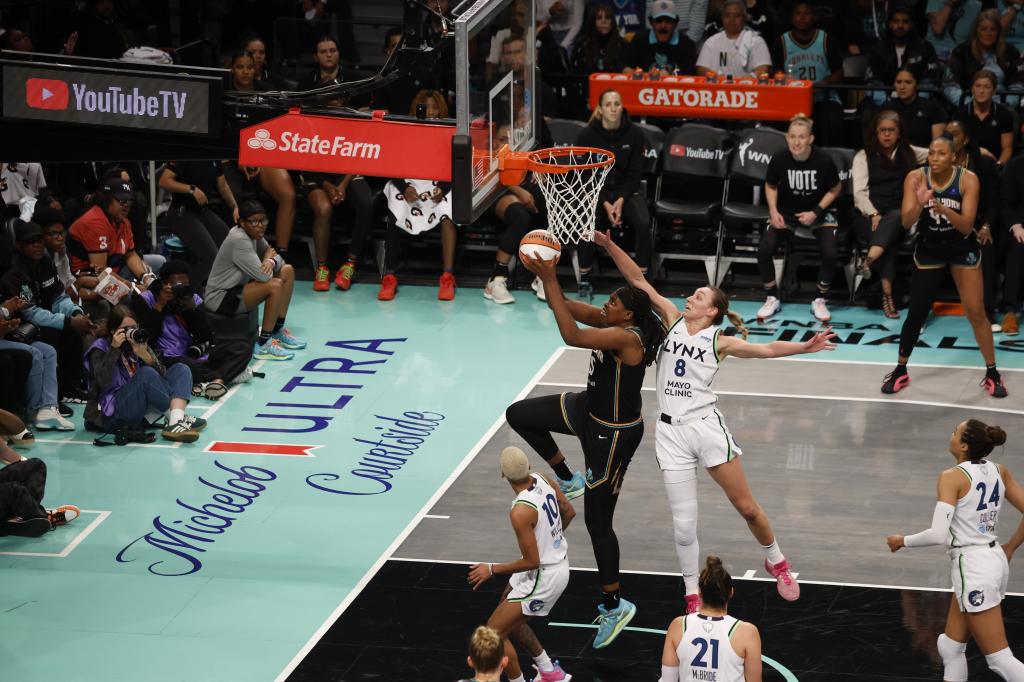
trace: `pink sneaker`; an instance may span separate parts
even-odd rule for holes
[[[685,610],[685,614],[689,615],[698,612],[702,604],[699,594],[694,593],[685,595],[685,602],[686,606]]]
[[[554,670],[547,672],[540,671],[535,664],[534,667],[539,674],[534,678],[533,682],[568,682],[572,679],[572,675],[565,673],[556,660],[554,663]]]
[[[780,595],[787,601],[794,601],[798,599],[800,595],[800,589],[798,583],[791,573],[789,565],[787,560],[783,559],[782,561],[774,565],[770,565],[765,559],[765,568],[768,573],[777,579],[777,588]]]

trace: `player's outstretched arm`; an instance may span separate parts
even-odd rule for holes
[[[662,672],[659,682],[679,682],[679,674],[680,661],[678,657],[677,651],[682,635],[682,617],[677,617],[671,623],[666,633],[663,649],[662,662]]]
[[[1005,490],[1004,497],[1008,500],[1020,511],[1024,514],[1024,489],[1014,478],[1011,473],[1004,465],[1000,465],[1003,476]],[[1024,516],[1021,521],[1012,537],[1003,545],[1004,552],[1006,553],[1008,560],[1012,559],[1013,554],[1024,541]]]
[[[739,337],[718,335],[717,350],[719,356],[730,356],[742,358],[775,358],[803,354],[815,353],[824,350],[835,351],[836,345],[831,341],[837,336],[829,327],[804,342],[777,341],[761,344],[749,342]]]
[[[666,327],[670,327],[681,315],[679,309],[668,299],[662,296],[648,281],[638,265],[610,238],[610,232],[594,232],[594,242],[605,250],[615,263],[620,273],[627,283],[646,292]]]
[[[908,536],[896,535],[890,535],[885,539],[891,551],[895,552],[904,547],[920,547],[945,544],[955,510],[956,501],[967,491],[960,488],[967,488],[969,483],[963,473],[953,468],[945,471],[940,475],[937,487],[937,501],[934,509],[932,522],[929,528],[916,534]]]

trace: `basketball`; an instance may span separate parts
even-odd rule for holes
[[[547,261],[548,260],[556,259],[560,256],[561,246],[557,239],[556,239],[545,230],[541,229],[537,229],[529,232],[521,239],[519,250],[521,254],[524,254]]]

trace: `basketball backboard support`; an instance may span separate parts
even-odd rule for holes
[[[514,152],[534,148],[537,127],[534,82],[536,71],[535,9],[533,0],[467,0],[453,9],[456,46],[456,114],[457,128],[452,149],[453,209],[455,222],[466,225],[476,219],[494,202],[504,189],[499,182],[497,152],[506,143]]]

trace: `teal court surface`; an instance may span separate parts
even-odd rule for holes
[[[84,509],[82,518],[37,540],[0,537],[3,588],[0,592],[0,681],[375,679],[389,665],[394,679],[453,679],[463,672],[465,624],[486,621],[497,594],[471,594],[461,577],[468,561],[509,560],[516,547],[506,519],[510,492],[497,475],[496,453],[515,438],[503,421],[504,409],[519,397],[581,388],[586,376],[586,353],[564,348],[548,307],[520,290],[516,305],[498,306],[483,299],[479,289],[460,289],[455,302],[439,302],[434,287],[403,286],[394,302],[378,302],[375,284],[315,295],[302,282],[288,317],[290,329],[310,343],[293,361],[263,364],[267,376],[236,388],[215,404],[199,399],[188,409],[210,420],[198,443],[95,448],[87,431],[40,434],[28,455],[45,459],[49,472],[45,506],[72,503]],[[935,591],[948,590],[948,571],[940,550],[890,558],[881,541],[888,532],[915,532],[927,525],[949,429],[969,415],[1005,426],[1010,441],[999,457],[1024,477],[1024,341],[996,336],[998,358],[1011,397],[996,402],[978,388],[983,366],[966,322],[960,317],[932,317],[911,362],[913,385],[895,397],[882,396],[877,387],[895,359],[899,323],[859,307],[832,309],[840,343],[836,352],[792,360],[725,363],[716,385],[737,440],[762,453],[747,473],[809,584]],[[669,517],[649,438],[637,453],[616,519],[625,570],[649,577],[674,600],[679,593]],[[378,596],[403,590],[404,581],[451,596],[432,622],[449,640],[429,655],[446,659],[444,673],[405,675],[403,659],[367,640],[373,633],[409,629],[404,608]],[[722,554],[731,571],[774,608],[779,602],[757,572],[758,550],[709,478],[701,476],[701,547]],[[545,630],[572,633],[578,667],[589,665],[586,645],[593,606],[593,560],[582,521],[569,532],[576,595]],[[758,303],[740,302],[733,307],[753,323],[751,341],[800,340],[814,329],[806,304],[790,304],[770,327],[752,321]],[[656,679],[661,639],[655,632],[631,649],[650,659],[629,672],[578,675],[576,679]],[[786,651],[772,651],[766,638],[765,655],[780,661],[776,679],[826,679]],[[1009,537],[1020,518],[1008,505],[999,532]],[[654,631],[665,629],[667,612],[633,624]],[[828,534],[843,535],[843,517],[853,521],[846,545],[829,545]],[[1024,593],[1024,573],[1011,566],[1011,592]],[[939,595],[929,612],[941,621],[948,596]],[[338,664],[309,668],[313,655],[330,657]],[[654,395],[645,391],[645,415],[650,424]],[[925,653],[920,675],[898,679],[929,679]],[[886,489],[854,490],[864,469],[863,484]],[[569,461],[580,458],[566,440]]]

